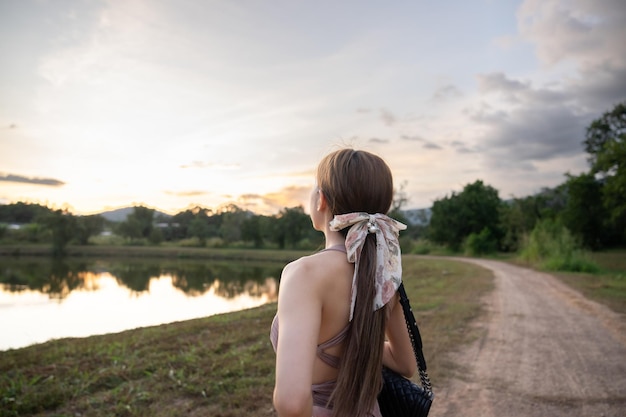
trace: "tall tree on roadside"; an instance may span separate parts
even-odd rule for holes
[[[626,101],[618,104],[610,111],[606,112],[599,118],[593,121],[587,129],[584,143],[585,149],[589,154],[589,161],[591,165],[591,173],[599,177],[603,182],[602,200],[609,215],[612,227],[620,233],[622,239],[626,239]]]
[[[514,252],[518,250],[524,236],[532,231],[537,220],[541,218],[541,209],[539,203],[542,201],[536,196],[528,196],[521,198],[515,198],[502,205],[500,216],[502,228],[505,232],[502,241],[502,250],[509,252]]]
[[[490,236],[497,241],[503,236],[500,227],[500,209],[502,203],[495,188],[484,184],[482,180],[478,180],[465,186],[462,192],[457,194],[453,192],[451,196],[435,201],[432,208],[432,215],[428,233],[429,238],[435,242],[449,246],[452,250],[458,250],[470,234],[480,234],[485,229],[489,232]]]
[[[568,198],[567,203],[561,214],[561,218],[565,227],[575,236],[580,239],[582,244],[591,249],[599,249],[605,242],[606,235],[603,222],[606,217],[606,211],[602,203],[602,187],[600,182],[596,180],[593,174],[589,173],[585,173],[578,176],[568,175],[568,179],[564,186],[567,188]]]

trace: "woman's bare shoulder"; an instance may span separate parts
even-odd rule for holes
[[[320,252],[310,255],[302,257],[286,265],[282,274],[281,279],[288,279],[314,281],[322,281],[345,271],[348,271],[350,267],[346,260],[345,254],[338,252],[329,252]]]

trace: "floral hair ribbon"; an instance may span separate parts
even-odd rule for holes
[[[373,311],[377,310],[382,307],[390,300],[401,283],[402,277],[401,254],[398,238],[399,230],[404,230],[407,226],[383,214],[370,214],[362,212],[336,215],[330,223],[330,229],[336,232],[350,226],[345,243],[348,261],[356,265],[352,282],[351,297],[350,320],[352,320],[356,298],[356,281],[361,253],[366,238],[369,233],[376,233],[376,264],[375,287],[376,293],[374,299]]]

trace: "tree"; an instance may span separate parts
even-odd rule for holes
[[[264,216],[254,215],[244,220],[241,226],[241,236],[243,240],[248,241],[252,241],[255,248],[259,248],[263,247],[263,224],[265,221]]]
[[[87,245],[90,237],[94,236],[102,232],[104,225],[104,218],[99,215],[92,215],[88,216],[81,216],[76,218],[76,228],[75,232],[77,241],[79,245]]]
[[[4,205],[0,205],[0,222],[11,223],[25,224],[34,222],[38,218],[51,214],[54,211],[47,207],[37,204],[33,204],[18,202],[17,203]]]
[[[432,214],[428,234],[429,238],[435,242],[449,246],[452,250],[458,250],[465,239],[473,233],[480,234],[485,229],[497,243],[502,236],[499,217],[502,203],[495,188],[484,184],[480,179],[473,183],[466,185],[461,193],[457,194],[453,192],[451,196],[435,201],[432,208]]]
[[[66,248],[67,246],[74,236],[76,225],[76,218],[69,212],[61,210],[56,210],[47,215],[42,218],[42,223],[50,230],[52,237],[52,242],[53,256],[58,257],[65,255]]]
[[[605,242],[604,220],[606,217],[606,211],[602,203],[602,185],[591,173],[588,173],[577,176],[568,175],[568,179],[565,185],[568,191],[568,200],[566,206],[561,215],[564,226],[577,237],[579,238],[586,247],[593,249],[599,249]]]
[[[502,229],[504,230],[504,235],[501,243],[503,251],[514,252],[518,250],[524,236],[532,230],[536,222],[540,217],[540,210],[538,206],[539,199],[535,196],[529,196],[524,198],[515,198],[502,205],[500,216]]]
[[[152,236],[154,213],[156,210],[141,206],[136,206],[131,214],[127,217],[126,221],[120,223],[118,227],[118,233],[132,240],[144,238],[148,239]]]
[[[515,198],[504,203],[501,207],[500,215],[501,223],[501,229],[504,234],[500,243],[500,248],[505,251],[515,252],[519,249],[523,239],[527,235],[533,230],[537,222],[545,219],[556,220],[565,208],[568,201],[567,191],[565,186],[561,185],[554,188],[544,188],[537,194],[521,198]]]
[[[250,216],[249,212],[245,211],[233,204],[230,204],[222,208],[220,213],[221,221],[219,233],[226,244],[238,241],[241,239],[241,228],[244,221]]]
[[[296,206],[298,207],[286,208],[280,211],[276,218],[274,225],[273,236],[280,249],[282,249],[288,246],[294,249],[300,241],[307,235],[309,230],[312,230],[310,217],[305,213],[302,206]]]
[[[390,217],[410,227],[410,223],[403,211],[404,208],[409,201],[409,198],[405,190],[407,182],[403,182],[398,189],[394,190],[394,196],[392,202],[391,207],[388,213],[389,217]]]
[[[622,239],[626,239],[626,102],[620,102],[612,110],[605,113],[599,118],[593,121],[587,129],[584,143],[585,149],[589,154],[589,161],[591,165],[591,173],[600,177],[604,183],[602,194],[602,201],[607,210],[613,227],[619,231]]]
[[[218,235],[219,227],[221,223],[221,217],[209,209],[198,206],[195,206],[177,214],[172,217],[169,222],[169,226],[166,230],[167,233],[166,240],[176,240],[191,237],[198,236],[199,230],[194,230],[191,224],[198,218],[206,224],[206,230],[200,231],[200,234],[206,238]]]
[[[207,239],[209,235],[209,226],[205,215],[201,214],[194,217],[189,224],[188,228],[188,232],[192,237],[196,237],[198,239],[200,246],[205,247]]]

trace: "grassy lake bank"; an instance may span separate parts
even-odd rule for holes
[[[215,416],[219,417],[274,416],[271,401],[274,378],[274,353],[269,342],[269,327],[276,310],[276,304],[269,304],[261,307],[238,312],[90,337],[61,339],[24,348],[0,352],[0,416]],[[426,259],[412,255],[404,255],[403,264],[405,285],[422,334],[424,349],[434,387],[443,386],[454,367],[447,354],[478,337],[470,324],[483,313],[480,300],[492,287],[493,278],[489,271],[469,264],[441,259]],[[266,250],[162,248],[143,247],[81,248],[71,256],[147,256],[213,259],[290,261],[308,252]],[[31,248],[20,251],[30,251],[29,255],[46,254],[46,248]],[[0,254],[9,255],[8,248],[0,248]]]
[[[90,337],[61,339],[23,348],[0,352],[0,416],[183,416],[206,415],[228,417],[274,415],[271,403],[274,375],[274,353],[269,342],[269,327],[276,310],[276,303],[238,312]],[[421,329],[431,377],[435,387],[444,379],[450,364],[446,362],[446,353],[475,337],[467,328],[468,323],[481,313],[479,298],[491,288],[492,277],[488,271],[466,264],[441,260],[427,260],[408,255],[403,258],[405,285]],[[305,253],[294,251],[216,250],[183,250],[179,248],[94,248],[81,252],[80,256],[119,256],[121,249],[126,256],[153,256],[200,257],[208,259],[258,259],[290,261]],[[29,255],[36,255],[35,251],[47,249],[29,248]]]

